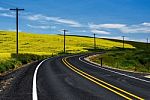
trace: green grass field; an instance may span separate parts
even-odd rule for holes
[[[19,35],[19,53],[24,55],[21,55],[22,58],[26,57],[31,59],[22,59],[21,58],[21,63],[24,62],[28,62],[32,60],[36,60],[32,57],[28,57],[31,56],[28,54],[30,54],[36,58],[41,59],[39,58],[44,58],[43,55],[46,55],[46,57],[49,55],[57,55],[63,53],[63,35],[57,35],[39,34],[34,34],[30,33],[20,32]],[[6,70],[9,70],[9,68],[5,69],[3,65],[6,63],[11,62],[10,66],[14,64],[16,64],[20,65],[20,62],[14,61],[14,58],[12,58],[11,54],[15,53],[16,49],[16,34],[15,32],[7,31],[0,31],[0,70],[4,69],[3,70],[2,72]],[[66,36],[66,49],[67,53],[81,53],[86,52],[93,51],[93,38],[89,37],[77,36]],[[96,41],[97,48],[98,50],[96,51],[103,50],[115,50],[119,48],[122,48],[122,41],[117,40],[103,39],[97,38]],[[139,49],[137,50],[145,49],[145,47],[146,47],[144,43],[132,42],[128,42],[125,42],[125,48],[128,49]],[[7,67],[7,64],[4,66]]]
[[[103,63],[104,65],[116,68],[128,70],[142,72],[150,72],[150,42],[149,44],[145,43],[129,41],[126,41],[124,42],[131,45],[136,48],[132,49],[130,49],[128,48],[124,49],[124,50],[120,48],[108,51],[106,54],[102,55],[92,58],[90,59],[93,61],[99,63],[101,63],[99,59],[102,58],[103,58]],[[120,40],[109,39],[105,39],[105,40],[109,40],[122,43],[122,41]]]
[[[106,66],[122,69],[133,71],[144,72],[150,72],[150,51],[148,50],[125,50],[123,51],[110,51],[105,54],[94,57],[94,56],[90,58],[93,61],[99,63],[101,63],[100,59],[103,58],[103,65]]]
[[[90,58],[93,61],[99,63],[101,63],[100,59],[103,58],[103,65],[116,68],[128,70],[142,72],[150,72],[150,44],[143,43],[139,42],[125,41],[125,43],[130,44],[136,48],[132,49],[128,48],[123,49],[119,48],[118,49],[114,49],[110,50],[106,53],[105,54]],[[120,40],[106,39],[104,40],[109,40],[119,42],[121,43],[122,41]]]

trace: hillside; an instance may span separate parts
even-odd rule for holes
[[[150,43],[149,44],[141,42],[127,41],[125,41],[126,44],[130,44],[131,45],[137,49],[150,49]],[[122,43],[122,40],[110,39],[103,38],[101,39],[113,41],[113,42],[116,41],[114,42],[118,42]],[[148,46],[149,48],[147,48],[147,44]]]
[[[44,53],[44,54],[58,53],[63,51],[63,36],[59,35],[52,35],[34,34],[21,32],[20,34],[19,32],[19,52],[22,53]],[[84,52],[88,50],[89,49],[93,48],[93,39],[89,37],[70,36],[66,36],[66,50],[69,52],[73,53],[80,52]],[[0,31],[0,53],[13,53],[15,52],[16,44],[16,36],[15,38],[16,33],[14,32],[4,31]],[[97,43],[97,47],[103,49],[109,49],[113,47],[122,47],[122,43],[108,40],[101,39],[97,39],[96,41]],[[128,48],[134,48],[133,46],[129,44],[125,44],[125,47]]]
[[[63,45],[64,39],[63,35],[57,35],[40,34],[36,34],[21,32],[19,34],[19,57],[16,59],[15,53],[16,49],[16,34],[15,32],[5,31],[0,31],[0,73],[3,72],[7,71],[7,70],[16,68],[24,64],[28,63],[32,61],[44,59],[44,58],[52,55],[53,54],[57,55],[63,53]],[[146,53],[145,50],[146,46],[147,48],[146,44],[142,43],[126,41],[125,44],[125,50],[121,49],[122,47],[122,41],[119,40],[105,39],[96,38],[97,51],[106,50],[113,51],[111,55],[107,56],[107,54],[104,55],[104,64],[109,65],[114,67],[114,62],[116,62],[114,57],[118,56],[118,52],[125,54],[132,54],[129,56],[123,55],[118,57],[118,59],[125,58],[127,58],[127,60],[121,59],[124,64],[124,61],[128,61],[129,58],[132,59],[133,64],[131,64],[129,65],[132,66],[127,68],[132,69],[133,69],[133,65],[134,63],[138,64],[137,63],[141,61],[145,64],[149,64],[147,61],[149,61],[149,57],[145,58]],[[69,53],[79,53],[84,52],[93,51],[93,39],[92,37],[69,35],[70,36],[66,36],[66,52]],[[137,52],[139,56],[138,56],[139,61],[135,62],[137,58],[137,57],[133,58],[133,56],[137,54]],[[97,57],[92,60],[97,62]],[[123,64],[123,65],[124,66],[123,69],[128,65]],[[145,62],[145,59],[148,59],[148,60],[146,60],[146,63]],[[141,49],[143,50],[145,51],[141,51]],[[109,61],[113,61],[113,63]],[[148,50],[146,50],[146,51],[150,51]],[[99,59],[98,62],[99,64]],[[122,65],[121,66],[122,69]]]

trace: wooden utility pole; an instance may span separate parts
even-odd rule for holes
[[[14,8],[16,9],[9,9],[12,10],[16,11],[16,55],[18,58],[18,51],[19,53],[18,47],[18,43],[19,45],[18,40],[18,25],[19,27],[18,20],[18,12],[23,10],[25,9]]]
[[[96,50],[96,40],[95,36],[96,34],[94,32],[94,50]]]
[[[125,36],[121,36],[123,37],[123,50],[124,48],[124,42]]]
[[[66,45],[66,37],[65,39],[66,33],[68,30],[63,29],[62,31],[64,32],[64,53],[66,53],[65,47]]]
[[[147,48],[148,50],[149,41],[148,37],[147,40]]]

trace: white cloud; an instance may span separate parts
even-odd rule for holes
[[[111,33],[106,31],[102,31],[102,28],[104,30],[105,29],[109,29],[107,28],[112,29],[119,29],[126,26],[125,24],[97,24],[99,25],[93,24],[89,24],[89,28],[91,29],[91,32],[99,34],[111,34]]]
[[[150,23],[145,22],[140,25],[149,26],[150,26]]]
[[[147,43],[147,40],[145,39],[130,39],[130,41],[142,42]]]
[[[26,17],[26,19],[34,21],[40,20],[40,21],[46,18],[42,18],[44,17],[41,15],[28,15],[24,17]]]
[[[126,33],[150,33],[150,27],[138,26],[127,26],[129,27],[124,27],[119,29],[121,32]]]
[[[9,10],[9,9],[1,7],[0,6],[0,11],[5,11]]]
[[[54,21],[58,22],[59,23],[69,24],[67,25],[74,27],[79,27],[83,26],[79,23],[75,21],[67,19],[63,19],[58,17],[50,17],[47,19]]]
[[[27,24],[27,26],[31,28],[44,29],[56,29],[56,26],[43,25],[35,25]]]
[[[111,29],[115,28],[113,29],[121,28],[127,26],[124,24],[98,24],[100,25],[89,24],[90,28],[113,28]]]
[[[84,30],[80,29],[82,30],[75,30],[72,32],[77,33],[85,33],[90,31]]]
[[[89,24],[90,29],[93,30],[93,29],[97,30],[101,30],[104,29],[102,30],[110,29],[114,29],[119,31],[123,33],[150,33],[150,23],[145,23],[147,22],[144,23],[135,25],[131,25],[119,24],[97,24],[99,25],[93,24]]]
[[[100,38],[104,38],[111,39],[115,39],[122,40],[124,38],[120,36],[113,37],[109,36],[111,37],[107,36],[100,36]],[[129,40],[129,38],[127,37],[125,37],[125,40]]]
[[[4,13],[1,13],[0,16],[13,18],[16,17],[12,14]]]
[[[125,40],[130,41],[143,42],[147,43],[145,42],[147,42],[146,39],[132,39],[128,37],[125,37]],[[114,39],[122,40],[124,39],[120,36],[119,38],[119,36],[115,37],[110,37],[112,36],[108,37],[110,36],[100,36],[99,38]]]
[[[16,31],[16,29],[8,29],[8,31]],[[23,31],[19,29],[18,31],[21,32]]]
[[[85,30],[81,30],[81,32],[86,33],[84,32],[88,32]]]
[[[35,25],[37,26],[28,24],[26,25],[31,28],[44,29],[50,29],[52,27],[44,25],[43,26],[39,26]]]
[[[99,34],[110,34],[110,32],[98,30],[96,29],[91,30],[92,33]]]
[[[73,20],[60,18],[61,17],[52,17],[46,16],[39,14],[35,14],[37,15],[30,15],[25,17],[28,19],[34,21],[39,21],[37,20],[41,21],[45,21],[44,20],[48,21],[52,21],[63,24],[66,24],[72,27],[81,27],[82,25],[80,23]]]

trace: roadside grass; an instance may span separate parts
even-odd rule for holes
[[[20,53],[17,57],[15,53],[9,54],[8,56],[8,52],[5,57],[4,55],[2,60],[2,56],[1,58],[0,63],[0,73],[7,72],[5,71],[16,69],[25,64],[29,63],[33,61],[41,60],[46,58],[51,57],[51,55],[47,55],[43,54],[45,55],[41,54],[43,55],[39,54],[41,55],[36,54],[26,53]],[[2,53],[0,54],[2,55]]]
[[[150,72],[150,50],[138,50],[134,49],[132,50],[122,50],[110,51],[105,54],[90,58],[90,60],[95,61],[93,62],[101,63],[100,60],[102,57],[103,59],[103,65],[112,67],[126,70],[141,72]]]

